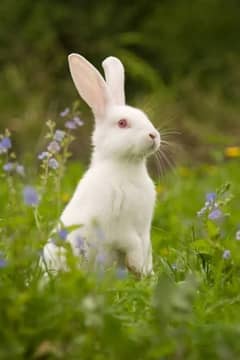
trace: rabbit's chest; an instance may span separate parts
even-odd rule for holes
[[[152,214],[155,201],[155,192],[153,184],[150,182],[146,182],[144,183],[136,183],[138,184],[131,183],[121,184],[117,187],[112,188],[112,193],[110,197],[111,199],[108,210],[109,211],[109,215],[115,223],[121,223],[121,222],[134,224],[138,225],[146,221],[148,221]]]
[[[98,177],[91,176],[83,179],[70,202],[63,212],[61,219],[66,226],[77,224],[83,224],[89,227],[96,220],[102,228],[107,229],[114,227],[114,230],[129,227],[143,227],[151,222],[152,215],[155,201],[155,190],[152,181],[148,176],[139,178],[142,180],[136,181],[134,176],[131,178],[122,177],[117,177],[109,181],[107,175],[104,181],[98,181]]]

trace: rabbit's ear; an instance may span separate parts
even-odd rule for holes
[[[125,105],[125,101],[124,80],[124,69],[123,65],[119,59],[115,57],[110,56],[105,59],[102,63],[102,65],[104,69],[106,81],[110,91],[113,98],[114,103],[117,105]]]
[[[78,54],[69,54],[68,58],[70,70],[73,81],[79,93],[82,98],[90,107],[93,111],[96,116],[103,116],[106,109],[106,107],[109,102],[109,95],[107,86],[103,78],[96,68],[89,62],[85,58]]]

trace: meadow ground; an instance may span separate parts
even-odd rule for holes
[[[56,157],[41,154],[38,165],[23,169],[11,153],[12,144],[7,141],[9,134],[2,136],[0,180],[0,256],[0,359],[147,359],[238,359],[240,355],[240,232],[240,175],[238,158],[215,165],[200,165],[194,168],[179,167],[157,182],[158,197],[152,229],[155,276],[139,280],[121,268],[104,269],[100,260],[91,269],[85,264],[79,269],[75,258],[68,252],[69,271],[52,278],[43,286],[41,270],[38,265],[42,247],[82,173],[84,168],[77,162],[66,164],[69,143],[72,139],[70,134],[63,140],[59,132],[57,142],[61,143],[62,158],[54,145],[49,151]],[[49,123],[49,142],[57,136]],[[63,232],[56,241],[66,246]],[[34,176],[33,167],[39,167],[38,174]]]

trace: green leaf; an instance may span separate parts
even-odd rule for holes
[[[206,225],[207,227],[208,234],[210,238],[210,239],[214,239],[218,238],[220,234],[220,230],[218,225],[212,221],[207,221]]]
[[[201,254],[212,255],[213,253],[213,249],[210,242],[206,240],[202,239],[201,239],[194,241],[191,245],[192,249],[194,249],[197,253]]]

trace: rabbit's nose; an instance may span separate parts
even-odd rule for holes
[[[157,135],[154,133],[149,133],[149,137],[154,140],[155,139]]]

